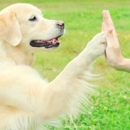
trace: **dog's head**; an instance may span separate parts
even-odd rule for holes
[[[34,52],[39,48],[44,48],[48,49],[49,48],[58,47],[60,43],[61,42],[57,39],[64,33],[64,23],[61,21],[52,20],[46,19],[44,18],[41,11],[34,6],[33,6],[29,4],[15,4],[6,8],[0,12],[0,38],[13,46],[19,46],[26,48],[26,49],[31,51]]]

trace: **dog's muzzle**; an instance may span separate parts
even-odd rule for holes
[[[64,33],[64,22],[61,21],[56,24],[57,27],[60,31],[60,35],[57,37],[47,40],[39,40],[41,39],[33,40],[31,41],[30,44],[32,47],[44,47],[48,49],[48,48],[52,48],[57,47],[60,45],[60,40],[58,38],[62,36]]]
[[[58,47],[60,43],[60,40],[59,42],[58,38],[59,37],[48,40],[32,40],[30,43],[31,46],[34,47],[43,47],[47,48]]]

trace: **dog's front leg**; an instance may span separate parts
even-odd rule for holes
[[[2,73],[0,76],[1,81],[0,84],[0,102],[6,106],[6,107],[10,106],[16,110],[31,114],[39,117],[43,119],[44,120],[48,120],[60,115],[65,114],[69,115],[70,116],[76,116],[79,112],[82,103],[86,104],[87,106],[88,102],[88,96],[93,90],[91,86],[86,81],[87,77],[88,79],[90,75],[89,69],[94,60],[100,55],[103,54],[105,47],[105,37],[103,33],[99,33],[101,34],[96,35],[88,44],[86,48],[73,60],[68,64],[65,68],[52,82],[48,83],[47,83],[31,68],[27,66],[22,65],[16,66],[14,66],[7,68],[5,73]],[[20,75],[14,75],[16,74],[14,73],[18,74]],[[7,70],[8,68],[9,70],[8,72]]]
[[[91,75],[89,71],[91,70],[89,69],[91,65],[96,58],[104,53],[105,47],[106,46],[105,43],[106,42],[104,33],[99,33],[101,34],[98,34],[90,41],[86,47],[75,59],[71,61],[59,75],[49,84],[47,88],[50,93],[47,95],[46,96],[47,105],[45,105],[44,111],[47,112],[43,115],[46,117],[50,118],[62,113],[65,113],[69,115],[70,116],[77,116],[78,111],[80,110],[81,104],[81,103],[88,104],[88,95],[93,92],[93,90],[91,86],[86,82],[87,78]]]

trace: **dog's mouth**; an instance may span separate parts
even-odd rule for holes
[[[60,43],[59,39],[57,39],[61,36],[54,38],[53,38],[49,40],[37,40],[39,39],[35,40],[32,40],[30,43],[31,46],[34,47],[40,47],[51,48],[58,47]]]

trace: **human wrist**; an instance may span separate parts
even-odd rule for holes
[[[111,67],[112,67],[118,70],[122,70],[124,68],[125,64],[125,58],[122,56],[118,57],[118,59],[114,62],[113,63],[112,65],[111,63]]]
[[[130,71],[130,59],[129,59],[122,57],[121,58],[117,64],[114,64],[116,65],[112,67],[116,69],[119,70],[126,71]]]

